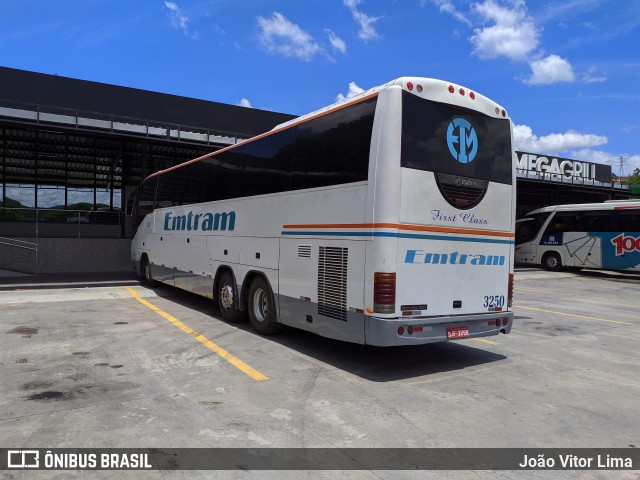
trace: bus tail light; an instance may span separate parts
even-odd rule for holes
[[[374,272],[374,311],[378,313],[395,313],[396,286],[396,273],[388,273]]]
[[[513,305],[513,296],[514,278],[514,274],[509,274],[508,287],[508,301],[507,305],[510,309]]]

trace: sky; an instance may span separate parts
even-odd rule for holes
[[[15,68],[286,113],[301,115],[401,76],[433,77],[457,83],[491,98],[505,107],[513,120],[516,149],[530,152],[612,165],[613,174],[629,174],[640,164],[640,0],[268,0],[0,0],[0,65]]]

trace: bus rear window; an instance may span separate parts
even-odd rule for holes
[[[510,124],[509,120],[492,118],[480,113],[423,99],[403,91],[401,165],[403,167],[507,184],[512,184],[513,161],[512,156]]]

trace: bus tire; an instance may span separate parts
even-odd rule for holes
[[[249,290],[248,299],[248,310],[250,322],[255,331],[264,335],[269,335],[278,333],[283,330],[283,325],[277,322],[275,303],[272,292],[266,280],[262,277],[256,277],[252,282]]]
[[[160,283],[152,278],[152,266],[146,253],[141,259],[141,271],[143,279],[147,286],[151,287],[156,286]]]
[[[225,271],[222,275],[218,283],[217,290],[217,297],[220,313],[224,320],[229,323],[237,323],[244,320],[244,314],[238,309],[238,292],[233,275],[229,271]]]
[[[562,263],[560,255],[556,252],[547,252],[542,259],[542,265],[545,270],[552,271],[558,271],[562,270]]]

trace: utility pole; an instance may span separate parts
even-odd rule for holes
[[[619,172],[619,176],[621,179],[624,175],[624,155],[620,155],[618,160]]]

